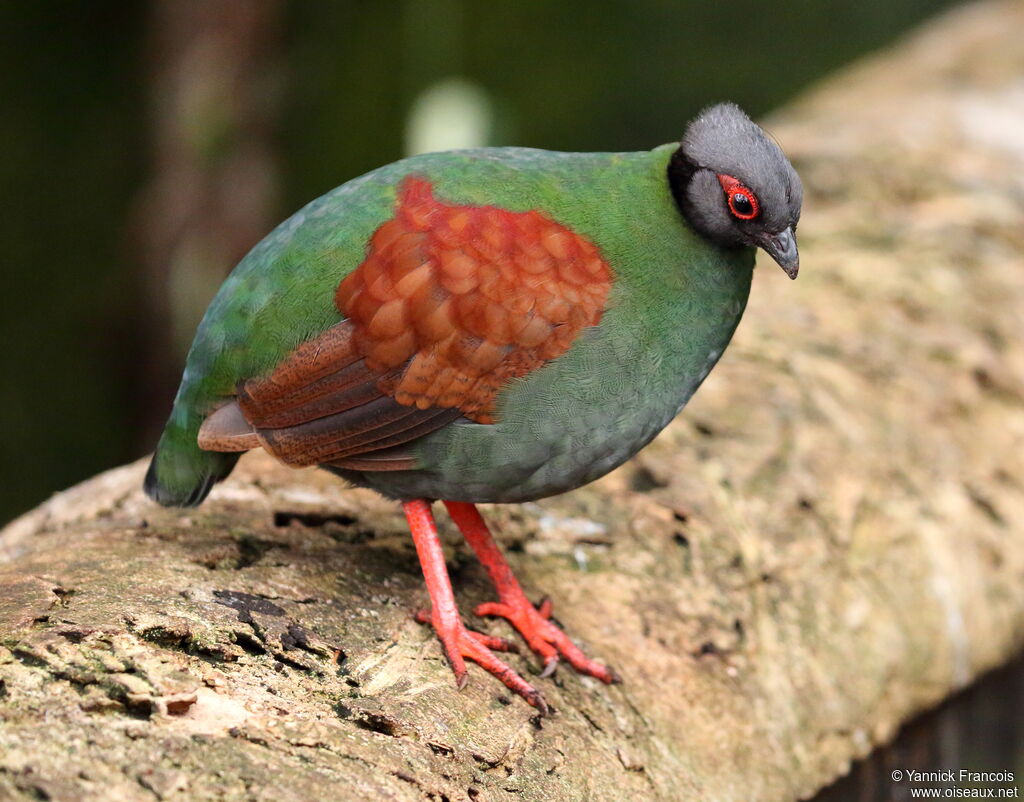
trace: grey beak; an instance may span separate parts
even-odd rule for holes
[[[799,256],[796,238],[792,228],[788,228],[774,235],[767,235],[758,240],[758,245],[777,262],[791,279],[796,279],[799,271]]]

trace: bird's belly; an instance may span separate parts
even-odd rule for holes
[[[424,497],[482,503],[518,502],[537,499],[569,491],[597,479],[625,462],[651,441],[671,419],[670,415],[641,421],[633,416],[604,416],[600,421],[586,415],[579,426],[570,425],[538,431],[512,433],[499,431],[499,426],[492,426],[487,438],[493,445],[483,453],[472,448],[460,452],[457,445],[447,460],[438,468],[378,474],[363,474],[360,481],[389,496],[401,498]],[[453,440],[460,439],[456,428],[451,429]]]
[[[620,466],[647,445],[670,421],[676,405],[670,410],[657,410],[653,416],[635,416],[636,410],[620,410],[620,414],[603,420],[590,420],[588,425],[566,429],[563,437],[550,444],[549,456],[519,482],[506,488],[500,501],[520,501],[544,497],[569,491],[593,481]]]
[[[716,362],[721,349],[709,350],[694,368],[665,382],[637,381],[632,377],[576,387],[572,393],[561,392],[547,404],[543,399],[524,410],[514,409],[497,424],[456,423],[424,440],[427,467],[420,470],[362,475],[360,481],[391,497],[405,498],[422,497],[474,502],[509,503],[538,499],[575,489],[600,477],[624,463],[646,445],[676,416]]]

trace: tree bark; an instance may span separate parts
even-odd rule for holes
[[[345,800],[791,800],[808,796],[895,732],[901,723],[1015,654],[1024,636],[1024,278],[1024,51],[1019,47],[1024,5],[989,1],[958,9],[896,48],[837,76],[769,123],[806,180],[802,276],[792,284],[773,266],[758,271],[751,304],[733,346],[688,410],[640,458],[586,489],[538,504],[489,510],[526,589],[549,593],[565,630],[626,679],[609,688],[562,668],[553,680],[535,679],[558,713],[543,721],[490,677],[471,667],[471,684],[458,693],[435,637],[410,618],[427,600],[399,508],[315,471],[291,471],[253,455],[196,511],[159,510],[141,496],[142,463],[111,471],[57,496],[0,533],[0,798],[67,800]],[[486,576],[449,531],[453,574],[463,611],[489,598]],[[532,659],[513,656],[514,667],[529,673]]]

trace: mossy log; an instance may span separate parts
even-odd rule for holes
[[[611,688],[562,668],[552,680],[535,680],[558,712],[545,720],[478,669],[459,693],[434,636],[410,617],[427,599],[399,507],[315,471],[294,472],[254,455],[196,511],[161,510],[141,496],[142,463],[114,470],[55,497],[0,533],[0,798],[20,800],[622,800],[790,800],[808,796],[895,732],[902,722],[1013,655],[1024,641],[1024,53],[1024,4],[989,2],[958,9],[891,50],[832,79],[768,123],[806,180],[802,275],[792,284],[776,268],[758,270],[749,310],[730,350],[687,411],[640,458],[590,487],[542,503],[488,510],[526,588],[550,594],[565,630],[626,679]],[[448,527],[451,568],[464,611],[489,597],[486,577]],[[514,666],[529,674],[533,660],[513,655]],[[505,635],[503,623],[472,622]]]

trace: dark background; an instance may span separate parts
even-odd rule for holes
[[[484,90],[494,111],[492,143],[584,150],[644,149],[679,137],[687,119],[704,104],[728,97],[758,116],[836,68],[883,43],[950,3],[933,0],[860,0],[856,2],[732,0],[712,3],[676,0],[499,1],[413,0],[404,3],[187,0],[62,2],[0,2],[0,176],[5,211],[0,217],[4,285],[0,321],[4,358],[0,384],[0,523],[33,506],[56,490],[148,452],[166,415],[194,325],[223,275],[273,225],[303,204],[348,179],[403,155],[403,132],[411,105],[420,92],[444,77],[463,76]]]

